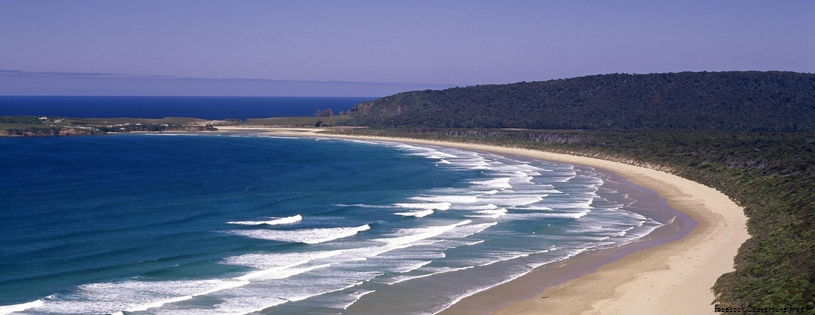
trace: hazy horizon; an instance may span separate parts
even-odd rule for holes
[[[92,0],[64,2],[11,0],[0,2],[0,95],[109,95],[382,96],[409,90],[434,89],[458,86],[536,81],[613,73],[655,73],[693,71],[774,71],[815,72],[815,18],[815,1],[764,2],[760,1],[686,1],[679,3],[659,3],[648,1],[603,2],[599,1],[554,2],[426,1],[396,2],[348,1],[339,2],[318,0],[290,2],[165,1],[113,2]]]

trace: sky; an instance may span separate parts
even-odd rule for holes
[[[0,95],[176,95],[381,96],[405,90],[546,80],[609,73],[659,73],[664,72],[773,70],[815,73],[815,1],[698,1],[694,0],[672,1],[651,0],[631,1],[478,1],[400,1],[307,0],[289,1],[106,1],[75,0],[71,1],[0,0]]]

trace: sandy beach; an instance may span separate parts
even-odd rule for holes
[[[733,270],[733,259],[740,245],[749,238],[746,228],[747,219],[743,210],[725,195],[709,187],[661,171],[605,160],[516,148],[411,139],[374,137],[357,137],[320,134],[318,129],[228,127],[218,126],[221,132],[260,132],[283,136],[312,136],[366,139],[436,145],[508,155],[515,155],[544,160],[590,166],[616,174],[633,184],[651,189],[667,201],[669,206],[687,215],[698,223],[684,238],[636,251],[576,278],[533,292],[517,293],[519,289],[534,287],[528,284],[551,274],[562,273],[584,261],[597,260],[596,253],[589,253],[549,266],[545,266],[523,277],[466,298],[440,314],[714,314],[714,307],[710,304],[715,297],[710,289],[720,275]]]

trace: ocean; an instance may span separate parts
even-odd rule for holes
[[[0,281],[0,314],[434,314],[465,297],[519,277],[537,267],[593,249],[613,247],[635,241],[674,219],[669,215],[650,215],[631,206],[636,202],[622,184],[594,168],[434,146],[308,137],[284,138],[250,134],[128,134],[107,136],[0,139]]]
[[[19,115],[54,116],[72,118],[106,118],[125,117],[144,118],[189,117],[213,120],[224,119],[236,119],[301,116],[313,116],[316,110],[324,110],[330,107],[335,114],[346,111],[358,103],[374,99],[363,97],[177,97],[155,96],[0,96],[0,115]]]

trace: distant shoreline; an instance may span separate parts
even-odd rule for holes
[[[322,134],[320,129],[266,128],[219,126],[220,132],[258,132],[284,136],[309,136],[393,141],[435,145],[521,156],[543,160],[590,166],[616,174],[633,184],[653,190],[673,208],[693,218],[699,224],[683,238],[665,244],[643,249],[600,267],[596,271],[545,289],[541,292],[524,292],[524,296],[536,295],[531,299],[518,301],[496,311],[496,304],[484,305],[485,301],[507,301],[513,289],[521,289],[524,282],[534,281],[533,276],[552,266],[545,266],[511,282],[464,299],[441,314],[469,314],[490,311],[494,314],[570,314],[615,312],[621,314],[651,313],[656,314],[714,314],[712,286],[718,277],[733,270],[733,260],[739,247],[749,238],[746,228],[747,219],[742,209],[722,193],[698,183],[663,172],[631,165],[592,158],[515,148],[413,139]],[[570,259],[556,268],[562,268],[574,260]],[[589,254],[586,260],[598,259]]]

